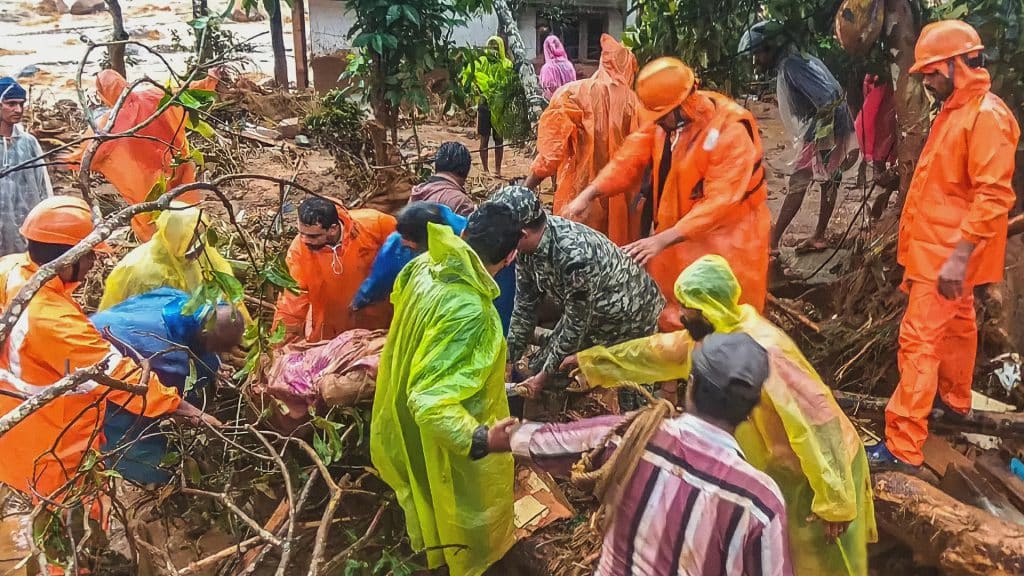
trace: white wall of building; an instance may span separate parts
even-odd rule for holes
[[[309,0],[308,6],[310,29],[310,49],[313,57],[330,55],[351,48],[351,40],[348,36],[354,21],[353,15],[347,11],[345,2],[337,0]],[[497,17],[493,14],[483,14],[469,20],[466,25],[453,30],[453,40],[458,45],[484,46],[489,37],[496,34],[498,27]],[[524,39],[528,44],[528,51],[535,43],[535,33],[529,35],[529,40]]]

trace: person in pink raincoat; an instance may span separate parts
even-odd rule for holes
[[[544,98],[550,101],[558,89],[562,86],[577,79],[576,72],[574,66],[567,56],[564,46],[558,37],[552,34],[546,37],[543,47],[545,62],[541,69],[540,78]]]

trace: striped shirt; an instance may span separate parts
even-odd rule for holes
[[[606,533],[596,575],[601,576],[721,576],[725,575],[788,576],[793,574],[788,548],[786,518],[783,498],[773,480],[747,463],[735,439],[728,433],[690,414],[667,420],[653,436],[623,494],[613,525]],[[526,423],[512,434],[512,450],[517,456],[529,458],[537,465],[555,473],[566,473],[579,456],[599,444],[624,417],[606,416],[565,424]]]

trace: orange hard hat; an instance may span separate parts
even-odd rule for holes
[[[645,126],[656,121],[678,107],[694,92],[696,81],[694,72],[679,59],[668,57],[662,57],[649,62],[639,73],[636,85],[636,91],[642,106],[640,113],[641,124]]]
[[[954,57],[983,50],[984,46],[978,33],[971,25],[959,20],[944,20],[929,24],[923,28],[915,47],[915,62],[909,73],[922,73],[934,65]]]
[[[61,195],[48,198],[41,201],[29,212],[20,228],[20,232],[26,239],[38,242],[65,245],[75,245],[94,231],[91,210],[84,200],[74,197]],[[112,253],[111,248],[103,241],[94,247],[94,251]]]

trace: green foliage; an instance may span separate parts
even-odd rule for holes
[[[357,156],[367,143],[364,133],[363,125],[365,114],[360,104],[347,96],[344,91],[335,89],[328,92],[320,99],[319,106],[302,120],[304,131],[324,146],[336,154],[340,151],[346,151]]]
[[[750,26],[761,20],[772,19],[782,22],[787,32],[801,48],[812,52],[823,60],[839,79],[849,62],[834,39],[833,18],[839,3],[833,0],[735,0],[728,2],[707,2],[700,0],[646,0],[637,5],[639,12],[635,26],[626,31],[624,40],[635,52],[641,65],[659,56],[677,56],[695,69],[704,86],[731,93],[751,79],[750,55],[738,53],[739,41]]]
[[[216,60],[225,60],[232,61],[244,59],[254,51],[251,43],[241,41],[234,33],[224,27],[224,20],[230,11],[231,4],[229,1],[226,14],[205,16],[189,21],[184,37],[174,28],[170,32],[172,50],[192,53],[186,60],[186,67],[191,68]]]
[[[929,21],[944,19],[963,19],[975,27],[978,31],[986,48],[985,53],[988,59],[987,67],[991,74],[994,92],[1006,100],[1021,118],[1020,104],[1024,103],[1024,43],[1020,34],[1024,28],[1024,0],[947,0],[933,7],[926,16]]]
[[[344,566],[342,576],[409,576],[422,568],[408,559],[399,557],[392,552],[386,549],[381,552],[381,558],[371,566],[368,561],[349,559]]]
[[[378,120],[388,127],[396,127],[400,108],[406,107],[426,113],[429,108],[424,74],[432,70],[446,67],[454,48],[452,40],[452,29],[464,24],[473,12],[485,6],[487,0],[403,0],[399,3],[388,0],[346,0],[347,9],[355,15],[355,21],[350,33],[355,51],[343,76],[352,81],[351,88],[359,91],[371,105]]]

